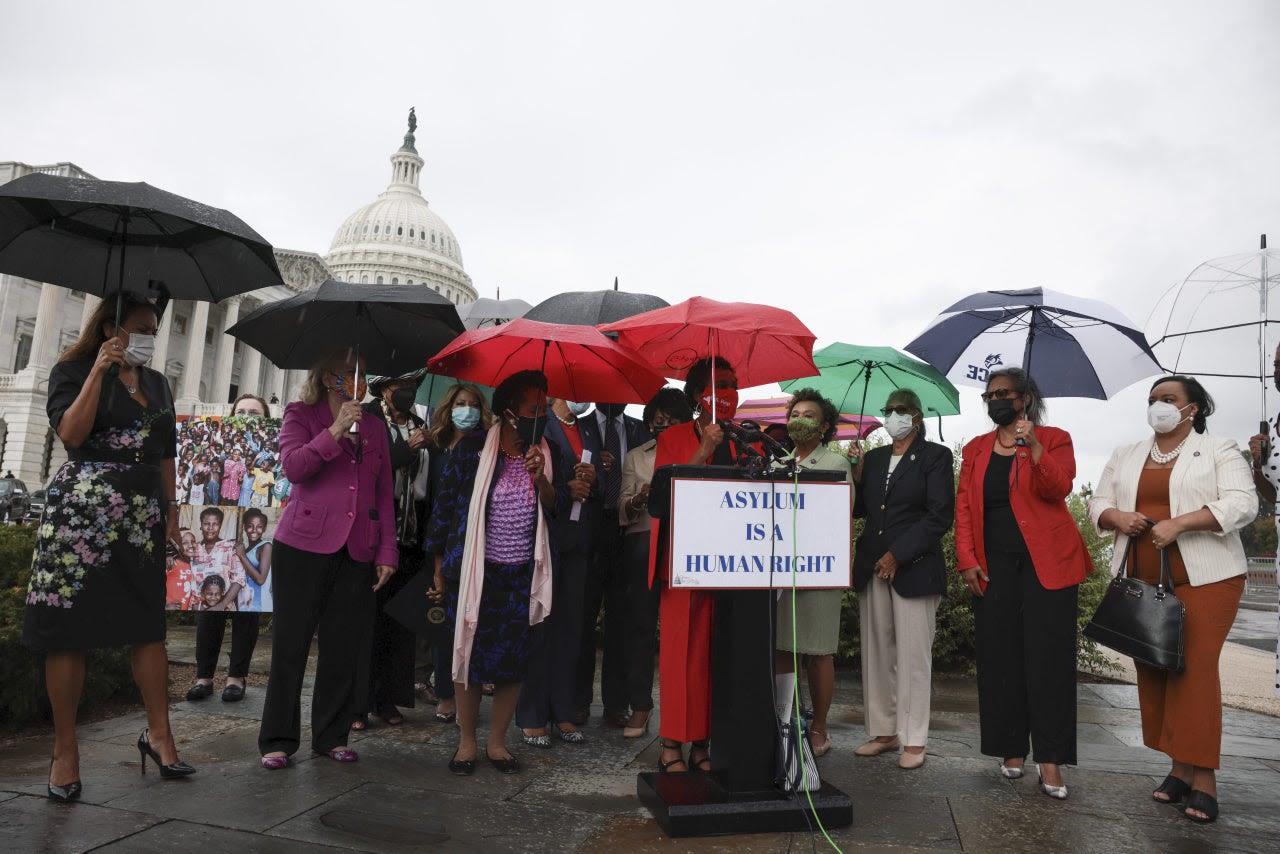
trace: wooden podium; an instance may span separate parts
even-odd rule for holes
[[[773,587],[714,588],[715,612],[712,640],[712,770],[662,774],[648,771],[638,775],[637,794],[669,837],[816,830],[815,814],[827,828],[848,826],[854,821],[850,797],[828,782],[813,793],[787,793],[774,785],[779,729],[774,709],[775,605],[779,583],[775,578]],[[650,507],[655,516],[678,523],[672,502],[673,478],[742,482],[741,470],[726,466],[666,466],[655,473]],[[773,481],[766,476],[750,481],[753,485],[785,492],[792,486],[790,475]],[[803,482],[842,481],[837,472],[799,472]]]

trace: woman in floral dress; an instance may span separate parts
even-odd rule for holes
[[[176,430],[172,395],[164,375],[144,367],[153,349],[160,314],[152,304],[125,292],[121,324],[115,324],[117,298],[102,301],[79,338],[51,371],[47,407],[50,422],[67,449],[68,459],[49,483],[45,513],[38,531],[24,620],[23,643],[45,653],[45,676],[56,728],[47,795],[58,802],[77,799],[81,792],[75,717],[85,677],[85,649],[132,644],[133,673],[146,707],[148,727],[137,740],[141,759],[151,756],[166,779],[195,772],[178,759],[169,723],[167,700],[168,666],[165,648],[166,539],[179,548],[175,478]]]

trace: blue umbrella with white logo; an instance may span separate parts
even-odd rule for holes
[[[1035,379],[1045,397],[1077,397],[1107,399],[1134,382],[1163,372],[1145,337],[1131,320],[1108,304],[1037,287],[1018,290],[988,291],[972,295],[950,306],[932,322],[926,330],[903,348],[938,369],[955,383],[985,386],[989,372],[1008,366],[1020,366]]]

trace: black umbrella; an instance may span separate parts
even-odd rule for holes
[[[525,313],[524,318],[543,322],[594,326],[618,321],[654,309],[668,307],[669,303],[659,297],[647,294],[619,291],[615,279],[614,288],[605,290],[565,292],[546,299]]]
[[[213,301],[283,282],[270,244],[234,214],[140,183],[128,183],[70,178],[34,173],[0,186],[0,272],[103,296],[125,289],[143,290],[143,286],[158,281],[173,298]]]
[[[397,376],[424,366],[427,361],[465,329],[453,303],[426,285],[370,285],[327,280],[302,293],[259,308],[227,330],[229,334],[264,354],[271,362],[284,369],[308,369],[338,347],[356,347],[361,372]]]

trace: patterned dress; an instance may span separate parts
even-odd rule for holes
[[[526,676],[531,648],[529,605],[533,568],[533,516],[515,511],[520,502],[511,500],[516,493],[533,488],[522,462],[499,454],[488,497],[488,523],[485,574],[467,681],[471,684],[505,684],[522,682]],[[451,636],[456,619],[460,573],[470,503],[486,433],[479,431],[464,437],[445,461],[427,535],[426,553],[441,556],[441,572],[447,587],[445,602],[447,626]],[[557,510],[568,511],[568,478],[573,468],[572,460],[557,456],[552,465]]]
[[[148,404],[145,408],[128,395],[118,379],[105,378],[92,430],[80,448],[67,450],[71,459],[56,472],[47,489],[47,504],[38,530],[24,618],[23,643],[39,650],[80,649],[159,641],[165,639],[165,527],[160,461],[176,455],[176,425],[171,391],[163,374],[142,367],[138,381]],[[47,408],[50,422],[55,428],[88,379],[93,360],[59,362],[51,372]]]

